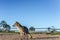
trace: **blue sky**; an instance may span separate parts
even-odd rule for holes
[[[0,21],[5,20],[11,27],[13,25],[15,21],[21,22],[19,23],[26,26],[29,28],[30,26],[34,26],[36,28],[46,28],[51,26],[55,26],[55,28],[60,28],[60,0],[0,0]]]

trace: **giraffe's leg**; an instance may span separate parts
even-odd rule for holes
[[[25,40],[28,40],[28,35],[27,34],[23,35],[25,36]]]
[[[23,34],[21,37],[21,40],[24,40],[25,39]]]
[[[21,32],[20,35],[21,40],[25,39],[24,38],[23,34]]]
[[[28,34],[28,37],[31,38],[32,38],[31,34]]]
[[[25,33],[22,33],[22,39],[25,40],[26,38],[25,39],[26,35]]]

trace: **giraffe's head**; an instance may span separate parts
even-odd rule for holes
[[[18,24],[20,23],[16,21],[13,25],[13,27],[17,26],[15,27],[20,26],[22,25]]]

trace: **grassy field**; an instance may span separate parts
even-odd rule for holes
[[[52,33],[48,35],[47,36],[45,32],[39,33],[41,32],[30,32],[30,34],[31,34],[33,38],[28,40],[58,40],[56,39],[60,40],[60,36],[60,32],[58,32]],[[20,40],[20,37],[18,36],[20,36],[18,32],[10,31],[12,32],[0,32],[0,40]],[[59,38],[57,38],[58,36]],[[50,37],[50,38],[49,39],[49,37]],[[52,39],[52,37],[53,37],[53,38]],[[54,39],[54,37],[55,37],[55,38]]]
[[[59,32],[55,31],[57,32],[52,33],[40,32],[29,32],[32,34],[45,34],[56,35],[60,35],[60,32]]]
[[[9,32],[0,32],[0,34],[8,34],[6,33],[11,34],[19,34],[19,32],[11,31]],[[45,32],[44,32],[30,32],[30,34],[49,34]],[[57,31],[53,33],[49,33],[51,35],[60,35],[60,32],[57,32]]]

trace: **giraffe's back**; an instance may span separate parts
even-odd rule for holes
[[[24,32],[27,34],[29,34],[28,28],[24,26],[23,25]]]

